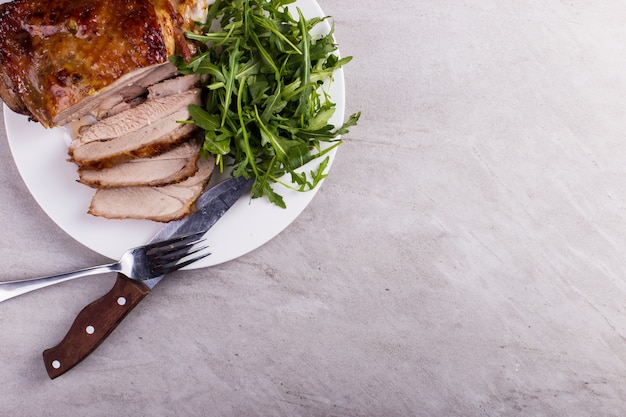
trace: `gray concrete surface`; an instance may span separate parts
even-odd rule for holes
[[[305,212],[282,234],[252,253],[216,268],[185,273],[157,288],[87,361],[55,381],[47,379],[40,351],[57,343],[83,305],[110,289],[113,276],[64,284],[0,304],[0,415],[25,416],[626,416],[626,13],[620,1],[515,1],[511,0],[341,1],[319,0],[323,10],[334,17],[342,53],[355,59],[346,69],[347,113],[363,110],[361,125],[346,136],[327,182]],[[46,217],[23,185],[4,139],[0,148],[0,220],[3,279],[42,275],[106,260],[75,242]]]

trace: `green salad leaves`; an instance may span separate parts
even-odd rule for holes
[[[329,161],[327,154],[342,142],[337,138],[357,123],[361,113],[352,114],[340,128],[328,123],[336,109],[325,88],[332,80],[333,72],[350,61],[352,57],[340,58],[335,54],[337,49],[331,32],[317,36],[311,36],[312,29],[326,18],[305,19],[299,8],[295,19],[286,6],[295,0],[217,0],[209,7],[206,23],[200,33],[186,33],[187,37],[196,41],[202,46],[189,63],[178,57],[171,58],[182,74],[205,74],[209,76],[206,85],[206,100],[203,106],[190,106],[191,119],[205,134],[203,155],[213,154],[222,172],[225,166],[232,166],[231,176],[255,178],[252,193],[253,198],[265,196],[273,203],[284,208],[286,202],[272,187],[276,182],[300,191],[312,190],[325,177]],[[318,157],[321,162],[312,170],[303,173],[297,169]],[[290,173],[291,184],[280,179]]]

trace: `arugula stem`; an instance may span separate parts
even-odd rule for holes
[[[248,133],[247,129],[245,127],[246,123],[244,122],[243,113],[242,98],[244,94],[244,89],[247,81],[247,77],[243,77],[243,78],[240,82],[238,93],[237,102],[237,108],[239,120],[241,127],[241,131],[245,147],[245,151],[248,163],[254,172],[254,176],[258,177],[259,175],[254,154],[250,145]]]

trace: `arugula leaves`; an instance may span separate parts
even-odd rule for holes
[[[311,30],[326,18],[305,19],[299,8],[297,21],[286,6],[296,0],[217,0],[208,9],[207,20],[199,33],[186,33],[187,37],[196,41],[201,45],[197,54],[187,63],[180,57],[173,57],[172,61],[183,74],[209,74],[209,80],[205,86],[206,100],[202,106],[190,106],[191,119],[205,134],[203,155],[213,154],[222,172],[225,165],[232,167],[231,175],[256,179],[251,193],[253,198],[265,196],[273,203],[284,208],[286,203],[271,185],[278,183],[299,191],[307,191],[315,188],[325,176],[329,161],[327,154],[342,142],[337,138],[357,124],[361,113],[354,113],[339,129],[328,123],[336,108],[322,85],[326,82],[332,82],[333,71],[350,62],[351,57],[337,58],[332,29],[328,34],[312,37]],[[297,169],[318,157],[321,161],[317,168],[308,172],[302,172]],[[291,184],[280,179],[286,174],[290,174]]]

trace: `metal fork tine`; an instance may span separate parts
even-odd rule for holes
[[[184,257],[188,256],[201,251],[209,247],[207,246],[196,247],[194,246],[196,243],[205,242],[205,238],[195,243],[187,246],[178,250],[159,257],[154,259],[154,261],[160,264],[164,264],[172,262],[176,262],[180,260]]]
[[[195,240],[199,240],[204,234],[204,232],[197,232],[195,233],[178,236],[170,239],[158,242],[153,243],[145,246],[147,252],[152,252],[151,255],[155,252],[165,252],[170,251],[189,244]]]
[[[205,246],[195,248],[191,248],[187,251],[183,252],[177,256],[172,256],[160,258],[158,260],[161,265],[172,265],[191,255],[195,254],[204,250],[210,247],[207,245]]]
[[[162,263],[168,262],[172,260],[177,260],[187,255],[196,252],[195,247],[202,242],[203,242],[207,239],[201,239],[192,242],[182,247],[173,248],[171,251],[164,252],[156,255],[150,254],[152,261]]]
[[[158,271],[159,275],[164,275],[178,270],[192,264],[193,263],[210,255],[211,255],[210,251],[209,253],[205,253],[187,260],[178,263],[174,262],[169,264],[158,267]],[[196,253],[199,251],[195,251],[192,253]]]
[[[175,270],[180,269],[192,264],[199,260],[211,255],[211,254],[212,253],[208,252],[207,253],[201,254],[192,258],[176,264],[171,267],[176,269],[173,270]]]

